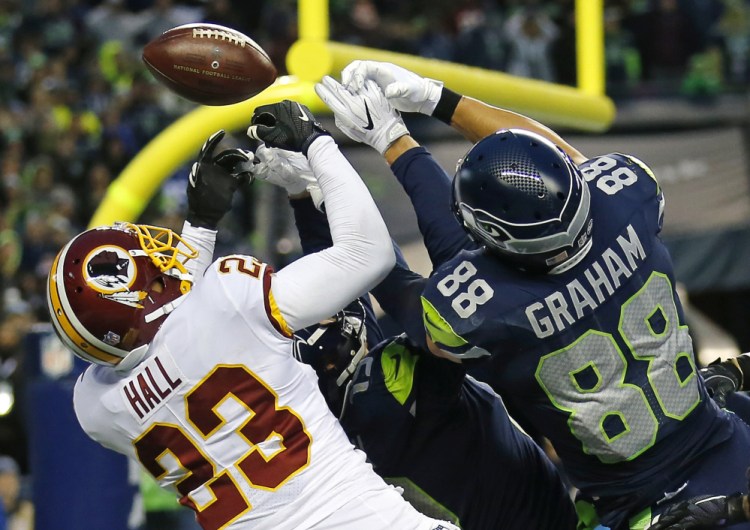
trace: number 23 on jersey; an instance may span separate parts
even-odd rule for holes
[[[250,447],[246,454],[231,465],[251,488],[274,491],[309,465],[311,437],[298,414],[287,407],[279,407],[276,393],[244,365],[219,365],[189,391],[185,398],[187,420],[207,443],[213,436],[225,436],[226,421],[216,409],[227,399],[233,398],[248,411],[248,419],[234,430]],[[178,463],[182,477],[175,485],[185,502],[197,512],[197,519],[205,530],[217,530],[225,527],[252,507],[229,470],[217,471],[217,464],[200,448],[205,444],[191,435],[182,427],[171,423],[153,423],[134,443],[137,458],[154,477],[160,479],[170,472],[162,459],[168,454]],[[277,437],[278,450],[270,454],[264,454],[258,445]],[[207,498],[201,502],[188,496],[204,489],[208,492]]]

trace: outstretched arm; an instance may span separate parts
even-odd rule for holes
[[[583,163],[587,158],[567,142],[556,132],[532,118],[504,109],[496,107],[466,96],[461,97],[450,118],[449,124],[464,135],[468,140],[475,142],[500,129],[518,128],[532,131],[548,139],[565,151],[571,158],[576,165]]]
[[[382,280],[394,264],[395,258],[388,231],[374,201],[356,171],[340,152],[336,144],[305,106],[288,101],[257,108],[248,134],[251,138],[263,140],[268,145],[301,153],[306,156],[323,195],[333,246],[303,257],[280,270],[274,276],[271,287],[277,307],[292,330],[303,328],[329,317],[366,292]]]
[[[312,176],[312,170],[306,158],[301,154],[261,146],[256,151],[257,158],[261,161],[254,174],[257,179],[267,181],[285,188],[288,193],[303,251],[307,255],[329,248],[333,245],[327,218],[320,205],[315,203],[308,193],[296,193],[309,187]],[[396,256],[396,265],[379,285],[372,289],[372,293],[378,300],[384,311],[396,321],[409,335],[413,341],[425,345],[420,300],[424,279],[418,274],[409,270],[408,266],[395,241],[393,245]],[[368,344],[374,345],[382,341],[382,333],[377,324],[368,302],[365,306],[367,313]],[[366,295],[361,299],[369,301]]]
[[[201,148],[197,161],[192,165],[187,184],[188,213],[180,236],[198,251],[198,256],[185,264],[186,268],[193,276],[193,282],[199,281],[207,268],[212,263],[218,225],[223,216],[230,210],[234,193],[248,177],[246,172],[254,158],[253,152],[237,149],[230,149],[214,154],[225,134],[224,130],[220,130],[210,136]]]
[[[582,163],[587,158],[560,137],[557,133],[533,119],[456,93],[444,87],[442,82],[422,77],[395,64],[372,61],[354,61],[342,71],[342,83],[355,91],[370,79],[379,85],[392,105],[397,109],[404,112],[418,112],[435,117],[454,127],[470,141],[475,142],[500,129],[511,128],[521,128],[535,132],[550,140],[564,150],[576,164]]]
[[[306,256],[328,248],[333,244],[326,215],[316,207],[311,197],[306,196],[290,199],[290,204],[293,208],[294,216],[303,252]],[[368,294],[359,297],[366,315],[365,321],[367,330],[367,341],[370,348],[383,340],[383,336],[374,313]]]
[[[309,159],[323,194],[333,245],[292,263],[277,273],[273,283],[273,290],[279,309],[292,329],[298,329],[323,320],[342,308],[377,284],[389,271],[395,260],[386,226],[372,198],[356,172],[339,151],[332,138],[326,137],[315,141],[310,148]]]
[[[421,147],[409,134],[398,112],[391,107],[381,89],[373,82],[365,83],[361,89],[353,93],[331,78],[326,76],[316,87],[316,92],[333,111],[338,127],[351,138],[371,146],[381,152],[412,201],[428,252],[435,268],[465,248],[475,248],[450,211],[451,199],[450,178],[425,149]],[[385,136],[381,131],[392,131]]]
[[[464,249],[474,249],[478,247],[468,236],[451,212],[451,184],[450,177],[425,148],[420,146],[411,136],[403,136],[392,144],[385,153],[386,160],[390,165],[393,173],[408,195],[415,211],[419,227],[434,270]]]

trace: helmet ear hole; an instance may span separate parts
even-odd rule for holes
[[[149,291],[159,293],[163,293],[166,288],[166,284],[162,276],[155,278],[149,287]]]

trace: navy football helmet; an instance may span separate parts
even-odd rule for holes
[[[313,367],[318,376],[319,386],[331,410],[338,418],[342,412],[347,388],[360,360],[367,354],[366,313],[362,302],[358,299],[330,319],[296,332],[294,339],[294,356],[300,361]]]
[[[564,151],[540,135],[521,129],[502,129],[477,142],[459,163],[453,182],[453,210],[459,221],[474,239],[505,260],[526,271],[542,273],[561,272],[568,269],[580,261],[591,247],[592,222],[590,208],[590,193],[581,172]]]

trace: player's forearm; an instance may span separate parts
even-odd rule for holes
[[[451,212],[451,178],[426,149],[417,146],[406,151],[391,164],[392,171],[410,198],[416,214],[419,227],[434,269],[462,250],[476,247]]]
[[[511,111],[493,106],[466,96],[462,96],[450,117],[450,125],[463,134],[468,140],[475,142],[500,129],[513,128],[519,128],[535,132],[548,139],[564,150],[577,165],[583,162],[587,159],[576,149],[569,144],[553,130],[531,118]]]
[[[357,173],[330,137],[323,137],[312,144],[308,156],[309,160],[325,199],[327,217],[334,246],[341,245],[353,246],[355,250],[365,253],[367,258],[373,260],[373,273],[380,279],[388,272],[395,262],[390,236],[385,223],[369,191]]]
[[[404,260],[399,262],[379,285],[372,289],[371,293],[378,302],[384,312],[396,322],[399,328],[403,330],[416,345],[426,348],[426,339],[424,325],[422,318],[422,310],[420,297],[423,290],[426,279],[419,274],[410,270]]]
[[[299,329],[329,317],[382,280],[394,265],[395,257],[388,231],[375,203],[364,184],[329,136],[314,141],[308,152],[308,157],[324,197],[333,246],[302,258],[277,272],[272,289],[279,309],[292,329]]]
[[[404,135],[391,144],[386,150],[383,155],[387,163],[391,166],[403,155],[412,149],[420,147],[420,144],[410,135]]]

